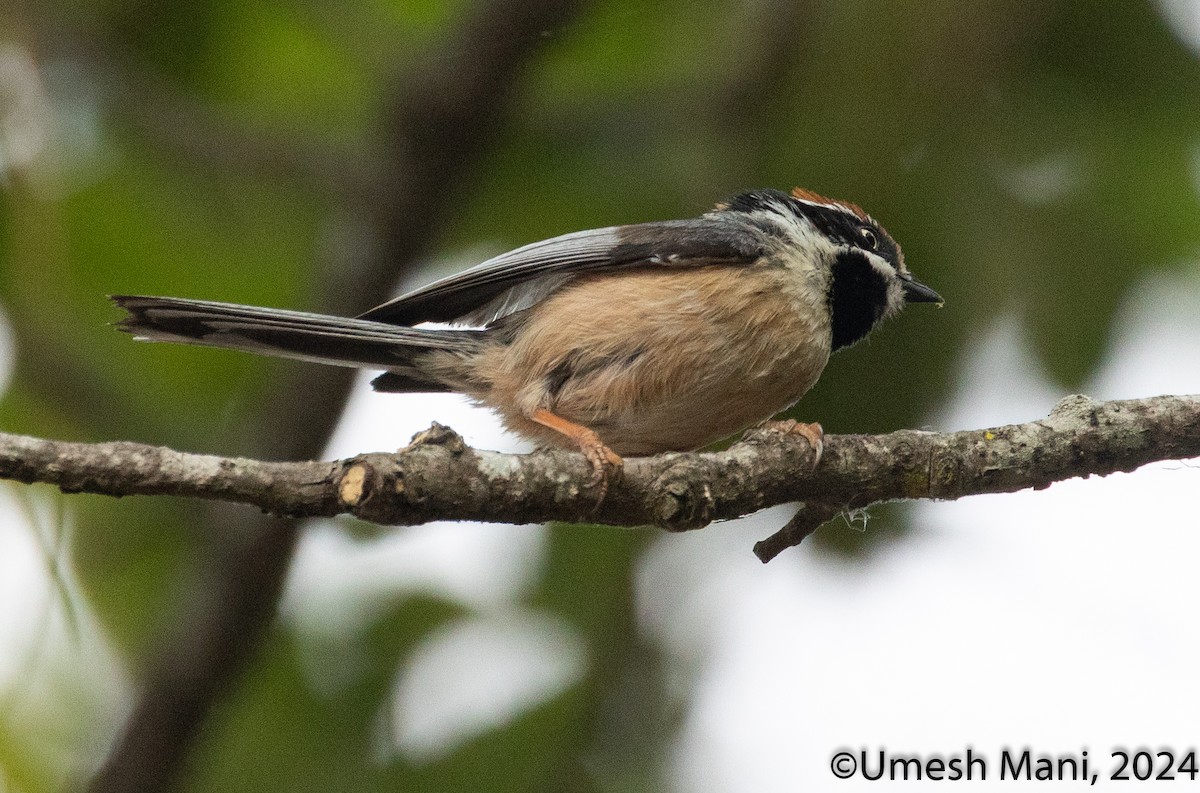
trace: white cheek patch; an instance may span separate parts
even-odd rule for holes
[[[897,269],[884,259],[874,254],[867,252],[866,257],[876,272],[883,276],[887,284],[887,304],[883,318],[890,317],[903,308],[906,302],[902,283]]]
[[[890,281],[898,279],[899,275],[897,269],[884,259],[876,254],[864,251],[865,256],[875,270]]]
[[[903,287],[898,278],[888,284],[887,293],[887,306],[884,318],[891,317],[903,309],[907,302],[904,293]]]

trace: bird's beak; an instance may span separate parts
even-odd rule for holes
[[[901,275],[903,292],[906,302],[915,303],[928,302],[937,303],[940,308],[944,304],[944,300],[937,292],[914,279],[911,275]]]

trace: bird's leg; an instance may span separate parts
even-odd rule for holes
[[[620,477],[623,465],[623,459],[604,443],[596,432],[589,428],[563,418],[545,409],[536,409],[529,415],[530,419],[535,422],[558,432],[570,439],[577,445],[592,467],[591,486],[598,489],[598,505],[605,499],[610,482]]]
[[[765,422],[761,425],[764,429],[790,435],[800,435],[806,439],[815,454],[813,469],[819,464],[823,453],[823,427],[818,423],[803,423],[790,419],[777,421],[773,420]]]

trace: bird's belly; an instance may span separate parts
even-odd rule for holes
[[[707,377],[660,399],[645,398],[602,416],[578,416],[579,421],[593,428],[617,453],[624,455],[643,455],[672,450],[693,450],[725,438],[768,419],[789,407],[813,386],[823,368],[828,354],[815,345],[777,359],[771,371],[748,371],[745,367],[731,366],[716,370],[710,362],[695,361],[695,367],[709,366]]]
[[[794,403],[816,382],[830,355],[830,331],[825,307],[806,305],[765,278],[747,278],[745,272],[724,266],[684,272],[654,272],[582,281],[547,299],[520,330],[512,344],[497,354],[490,392],[478,398],[497,409],[512,429],[558,446],[570,442],[528,420],[535,409],[547,409],[565,419],[592,429],[619,455],[637,455],[699,448],[767,419]]]

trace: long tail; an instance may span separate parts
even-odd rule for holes
[[[483,334],[478,331],[417,329],[373,321],[216,302],[164,297],[114,295],[109,298],[130,314],[116,324],[118,328],[144,340],[165,341],[233,349],[265,355],[342,366],[385,369],[396,375],[387,380],[396,387],[390,390],[441,390],[445,388],[419,366],[421,357],[440,350],[467,356],[479,349]],[[408,382],[409,388],[398,387]]]

